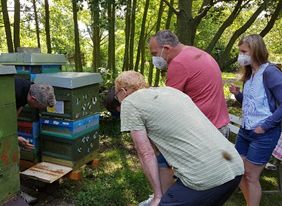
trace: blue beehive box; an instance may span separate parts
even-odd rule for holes
[[[77,120],[66,120],[50,118],[40,118],[41,132],[42,135],[48,135],[67,138],[72,138],[72,137],[81,135],[82,133],[86,133],[99,128],[99,114],[93,114],[95,115],[88,116],[84,118]]]

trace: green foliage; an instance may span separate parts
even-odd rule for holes
[[[229,113],[233,114],[237,116],[241,116],[241,105],[235,100],[234,95],[230,93],[229,88],[231,84],[233,84],[241,87],[242,89],[242,81],[241,83],[237,75],[233,73],[228,73],[224,72],[222,75],[222,76],[224,83],[224,92],[225,98],[227,102]]]
[[[147,197],[151,192],[150,188],[138,162],[135,151],[132,144],[133,144],[128,134],[121,135],[117,130],[113,132],[111,136],[105,135],[105,131],[110,130],[114,130],[116,129],[109,126],[118,122],[113,119],[114,123],[106,122],[109,124],[101,124],[100,149],[100,163],[99,168],[93,169],[87,166],[84,170],[84,176],[83,181],[79,183],[67,182],[64,188],[64,193],[67,199],[74,201],[76,206],[114,205],[118,206],[131,205],[137,205],[137,203],[147,198]]]
[[[67,0],[54,0],[50,2],[50,23],[52,47],[53,53],[58,53],[65,54],[72,65],[74,62],[74,36],[71,1]],[[200,48],[205,49],[213,37],[224,20],[228,18],[237,2],[233,0],[231,1],[224,1],[213,6],[201,21],[196,32],[195,45]],[[93,20],[91,16],[90,7],[93,0],[78,0],[79,9],[78,14],[80,34],[80,46],[82,54],[82,61],[85,68],[90,68],[92,65],[92,58],[93,43],[91,37],[93,35],[92,26]],[[115,41],[116,69],[118,73],[121,72],[123,61],[125,38],[125,14],[127,1],[123,0],[115,1],[116,9],[115,32]],[[244,24],[254,12],[261,0],[255,0],[248,3],[247,7],[242,10],[232,25],[227,28],[212,51],[212,54],[218,61],[223,53],[227,44],[234,32]],[[37,47],[33,8],[30,1],[22,1],[21,26],[20,34],[21,36],[21,45],[28,47]],[[281,28],[281,14],[280,17],[275,23],[272,29],[264,38],[270,53],[270,61],[281,62],[282,45],[280,41],[282,37]],[[99,0],[100,8],[99,6],[101,37],[101,58],[101,67],[108,69],[107,63],[108,37],[107,3],[111,0]],[[148,14],[146,24],[145,39],[148,39],[155,31],[156,23],[160,1],[152,0],[149,4]],[[266,9],[257,19],[251,27],[247,30],[245,34],[258,33],[265,27],[270,18],[270,12],[272,12],[278,0],[270,1],[270,3]],[[45,18],[44,1],[36,1],[39,19],[41,47],[42,52],[47,52],[44,25]],[[136,23],[134,45],[135,57],[141,29],[141,24],[143,16],[145,0],[141,0],[137,2],[135,25]],[[192,12],[193,18],[197,16],[203,2],[202,0],[197,0],[192,2]],[[7,52],[4,27],[0,31],[0,52]],[[145,75],[147,76],[151,56],[146,45],[145,61]],[[161,29],[164,29],[169,7],[165,3],[164,10],[161,22]],[[228,58],[235,59],[238,53],[237,43],[236,41]],[[170,26],[171,31],[176,31],[177,21],[177,17],[174,13]],[[237,64],[231,64],[224,68],[220,68],[224,71],[236,71]],[[113,82],[110,74],[106,78],[106,84]],[[178,9],[178,1],[174,0],[174,9]],[[13,16],[10,15],[11,26],[13,24]],[[3,24],[2,14],[0,16],[0,22]],[[14,3],[10,0],[9,3]]]

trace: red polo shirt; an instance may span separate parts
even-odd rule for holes
[[[222,77],[221,72],[219,66],[212,56],[205,52],[197,48],[188,46],[183,49],[175,58],[171,60],[168,66],[168,69],[166,85],[180,90],[188,95],[198,107],[218,129],[230,122],[226,102],[224,97]]]

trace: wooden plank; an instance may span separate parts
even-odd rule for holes
[[[49,183],[53,183],[55,181],[59,179],[71,171],[72,171],[72,168],[64,166],[46,162],[41,162],[26,170],[20,173],[22,175],[28,176],[28,177],[39,180],[43,182]]]
[[[229,114],[230,121],[233,123],[240,125],[242,120],[241,119],[241,118],[231,114]]]
[[[238,134],[240,128],[234,125],[230,124],[228,124],[228,128],[229,127],[231,132],[235,134]]]

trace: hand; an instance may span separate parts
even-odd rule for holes
[[[150,204],[150,206],[158,206],[160,202],[161,198],[162,197],[154,197]]]
[[[30,151],[31,149],[32,151],[33,145],[28,142],[29,141],[24,138],[20,136],[18,138],[19,145],[26,149]]]
[[[265,133],[265,130],[261,127],[259,126],[255,128],[254,132],[257,134],[261,134]]]
[[[229,90],[232,94],[237,95],[238,95],[240,91],[240,87],[236,86],[232,84],[231,85],[229,88]]]

